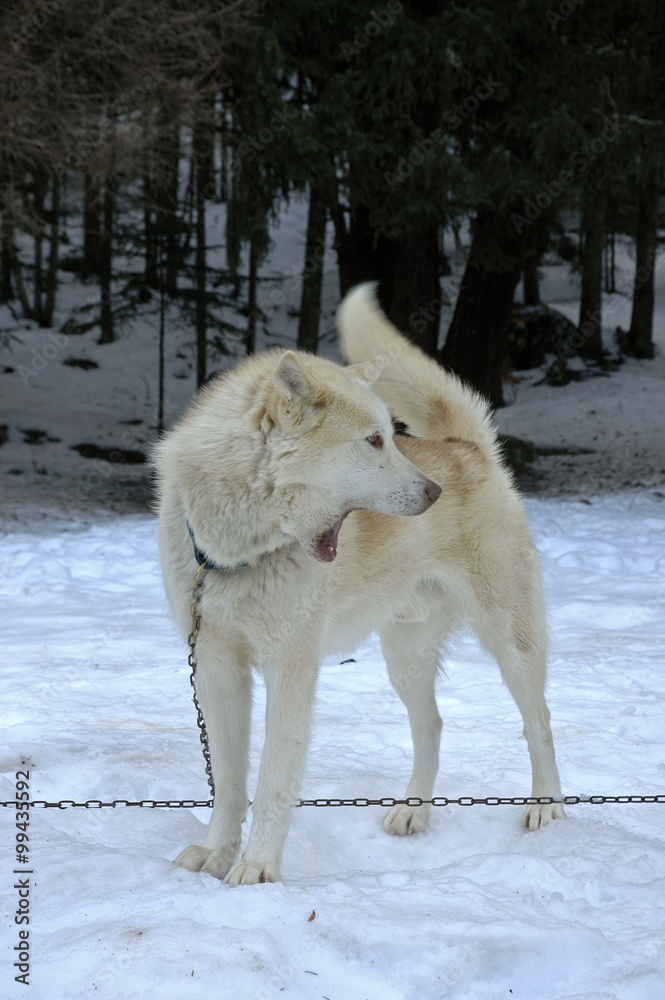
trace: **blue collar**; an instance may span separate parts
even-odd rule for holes
[[[199,566],[204,565],[207,570],[212,570],[222,572],[229,572],[248,567],[249,564],[245,562],[238,563],[232,566],[218,565],[212,562],[197,545],[192,528],[188,520],[186,520],[187,526],[193,545],[195,558]]]

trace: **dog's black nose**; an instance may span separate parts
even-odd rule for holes
[[[426,486],[425,491],[431,503],[433,503],[438,499],[441,494],[441,487],[437,484],[432,481],[428,481]]]

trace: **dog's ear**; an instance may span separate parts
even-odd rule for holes
[[[298,356],[292,351],[286,351],[281,358],[273,372],[273,383],[275,387],[290,403],[298,405],[309,400],[311,396],[311,386],[305,374],[300,366]]]
[[[348,376],[360,384],[366,386],[370,386],[374,384],[384,369],[385,363],[382,356],[379,355],[367,361],[347,366],[345,370]]]

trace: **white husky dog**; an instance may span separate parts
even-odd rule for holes
[[[408,710],[414,747],[413,771],[404,797],[431,798],[437,769],[441,723],[434,690],[442,643],[459,622],[470,624],[496,661],[522,715],[531,760],[533,797],[560,797],[561,793],[545,697],[546,641],[539,565],[522,505],[501,460],[485,402],[402,337],[379,310],[370,284],[354,288],[339,308],[338,323],[348,368],[305,353],[275,350],[253,356],[203,389],[182,420],[157,448],[161,555],[167,596],[184,637],[190,632],[192,588],[197,566],[193,541],[210,566],[200,603],[201,623],[196,648],[198,697],[207,726],[216,792],[211,820],[203,845],[186,847],[175,863],[191,870],[208,872],[232,885],[277,881],[292,803],[297,800],[320,660],[331,653],[348,654],[374,631],[378,632],[392,684]],[[248,842],[240,860],[241,827],[248,805],[247,784],[252,668],[263,671],[267,690],[266,734]],[[387,833],[406,835],[424,829],[430,806],[395,805],[383,819]],[[564,814],[561,803],[528,805],[523,822],[531,831]],[[414,437],[394,437],[390,411],[407,425]]]

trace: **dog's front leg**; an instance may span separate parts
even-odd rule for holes
[[[196,693],[207,727],[215,788],[214,807],[203,845],[191,845],[180,854],[175,863],[192,871],[204,871],[220,879],[226,876],[240,849],[241,827],[248,803],[246,784],[247,778],[252,676],[251,668],[240,653],[206,631],[204,626],[197,642]]]
[[[241,860],[228,874],[226,881],[231,886],[279,881],[282,849],[290,821],[290,810],[297,796],[309,737],[312,708],[318,671],[318,661],[315,655],[298,650],[278,653],[267,668],[265,676],[267,693],[266,722],[266,736],[253,808],[253,818],[250,836]]]

